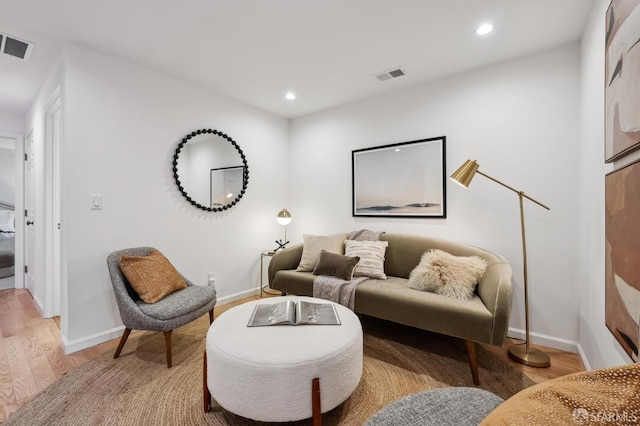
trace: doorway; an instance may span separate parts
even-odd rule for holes
[[[16,150],[18,142],[18,137],[0,134],[0,290],[16,288],[16,272],[19,272],[19,267],[16,261],[16,190],[17,160]]]

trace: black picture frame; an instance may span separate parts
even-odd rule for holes
[[[430,138],[360,149],[352,151],[352,216],[357,217],[437,218],[446,218],[446,136]]]

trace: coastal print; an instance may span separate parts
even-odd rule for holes
[[[353,216],[410,217],[446,217],[445,192],[445,137],[441,137],[352,151],[353,179]]]

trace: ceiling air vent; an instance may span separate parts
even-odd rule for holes
[[[384,81],[395,78],[405,75],[405,73],[400,67],[389,70],[376,74],[375,75],[376,79],[379,81]]]
[[[34,44],[26,41],[20,40],[10,35],[0,34],[0,51],[4,54],[12,56],[21,59],[25,60],[29,60],[30,57],[33,50]]]

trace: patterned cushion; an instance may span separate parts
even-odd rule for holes
[[[386,275],[384,271],[384,264],[386,249],[388,245],[388,241],[365,241],[345,240],[345,255],[351,257],[357,256],[361,259],[356,266],[353,276],[363,276],[380,279],[386,279]]]
[[[485,418],[480,425],[558,425],[634,425],[640,423],[640,364],[636,364],[571,374],[541,383],[523,390],[510,398]]]
[[[186,288],[186,283],[182,277],[173,266],[166,257],[156,250],[152,250],[148,256],[133,256],[123,255],[120,260],[119,265],[122,272],[138,295],[145,303],[152,304],[157,302],[166,296],[178,290]]]

